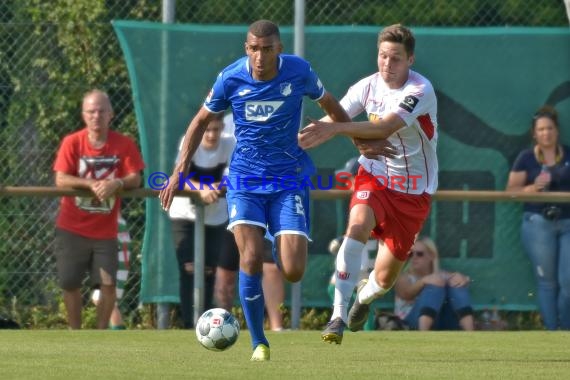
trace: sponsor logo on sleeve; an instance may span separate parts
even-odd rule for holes
[[[411,113],[419,102],[419,99],[416,97],[411,95],[407,95],[399,105],[399,107]]]

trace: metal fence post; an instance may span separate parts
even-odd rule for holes
[[[305,0],[295,0],[295,10],[294,33],[294,51],[297,56],[304,57],[304,35],[305,13]],[[302,280],[291,285],[291,329],[299,329],[300,325],[301,303],[301,288]],[[305,119],[303,118],[303,109],[301,112],[301,120]]]
[[[205,268],[205,225],[204,221],[205,217],[205,206],[202,202],[196,201],[196,206],[195,210],[196,214],[195,220],[194,243],[194,322],[196,323],[201,314],[204,312],[205,298],[204,286],[205,280],[204,272]]]
[[[161,74],[162,78],[161,87],[163,103],[161,107],[161,124],[160,128],[166,128],[166,114],[168,94],[167,88],[168,82],[168,32],[164,32],[163,36],[162,53],[162,70]],[[169,311],[170,307],[168,303],[159,303],[157,306],[157,329],[166,329],[169,325]],[[162,5],[162,23],[170,23],[174,22],[175,14],[175,0],[163,0]],[[165,146],[163,142],[158,146]],[[164,168],[169,166],[163,165]]]

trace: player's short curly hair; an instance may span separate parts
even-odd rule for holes
[[[255,36],[259,38],[274,36],[277,36],[280,40],[280,33],[279,28],[276,24],[271,21],[262,19],[254,22],[249,27],[248,32]]]
[[[379,32],[378,39],[378,48],[382,42],[390,42],[399,43],[403,44],[407,54],[410,56],[414,54],[415,46],[415,38],[413,34],[410,29],[406,27],[401,24],[395,24],[386,27]]]

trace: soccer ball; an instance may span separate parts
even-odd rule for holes
[[[229,312],[222,308],[214,308],[204,312],[200,317],[196,325],[196,335],[200,344],[207,349],[214,351],[222,351],[227,349],[233,345],[237,340],[239,335],[239,321]]]

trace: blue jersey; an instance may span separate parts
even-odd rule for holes
[[[297,135],[300,128],[302,99],[305,95],[316,101],[324,95],[325,90],[317,75],[312,70],[309,63],[301,58],[293,55],[280,55],[278,75],[269,81],[259,81],[252,78],[248,57],[241,58],[223,70],[219,75],[204,104],[205,108],[214,113],[222,112],[231,106],[235,125],[235,136],[237,141],[230,165],[230,176],[232,185],[237,177],[266,178],[280,178],[299,179],[314,174],[315,168],[308,154],[298,146]],[[271,192],[277,190],[256,187],[254,192]],[[240,187],[240,191],[253,189]]]

